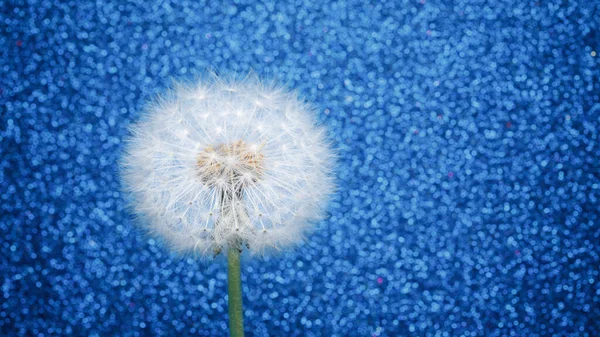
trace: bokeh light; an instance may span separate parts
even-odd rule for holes
[[[275,258],[242,261],[246,332],[251,336],[599,336],[600,332],[600,152],[599,141],[600,119],[600,4],[596,1],[551,1],[411,0],[367,3],[363,1],[235,1],[228,5],[201,1],[29,1],[0,1],[0,336],[222,336],[227,334],[226,265],[221,261],[207,263],[175,256],[139,231],[122,195],[117,166],[129,125],[140,117],[146,103],[177,80],[190,80],[212,68],[222,72],[254,72],[284,83],[315,104],[320,121],[328,127],[339,153],[338,191],[329,209],[330,214],[305,246]]]

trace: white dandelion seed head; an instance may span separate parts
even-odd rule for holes
[[[235,245],[238,249],[245,245],[252,253],[262,255],[298,244],[323,216],[328,199],[334,188],[330,170],[333,165],[333,153],[326,138],[324,129],[316,125],[312,117],[312,109],[293,94],[273,85],[265,85],[255,78],[228,81],[215,77],[192,86],[181,86],[175,89],[170,98],[163,98],[152,106],[143,120],[134,125],[121,163],[123,182],[133,201],[133,208],[154,235],[163,239],[176,251],[196,253],[201,256],[212,256]]]

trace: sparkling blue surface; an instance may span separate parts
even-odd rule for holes
[[[370,5],[359,1],[315,2],[243,2],[226,6],[194,1],[73,2],[33,1],[0,1],[0,336],[49,336],[222,336],[227,334],[226,265],[221,261],[203,263],[174,256],[140,232],[126,209],[116,167],[128,126],[138,119],[146,102],[169,87],[174,79],[192,79],[210,67],[225,72],[255,70],[258,74],[280,80],[314,103],[339,148],[339,191],[331,204],[329,216],[308,244],[277,258],[243,261],[246,331],[251,336],[600,336],[600,143],[600,7],[597,1],[400,1]]]

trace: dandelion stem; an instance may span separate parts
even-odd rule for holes
[[[228,300],[230,337],[244,337],[243,322],[242,296],[241,281],[240,254],[240,250],[235,247],[228,248]]]

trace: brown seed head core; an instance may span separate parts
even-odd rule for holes
[[[242,139],[230,144],[221,144],[215,147],[209,146],[199,153],[197,157],[197,166],[199,176],[204,183],[208,185],[216,185],[219,181],[234,185],[251,183],[255,183],[262,177],[264,156],[261,152],[264,143],[258,145],[250,146]]]

